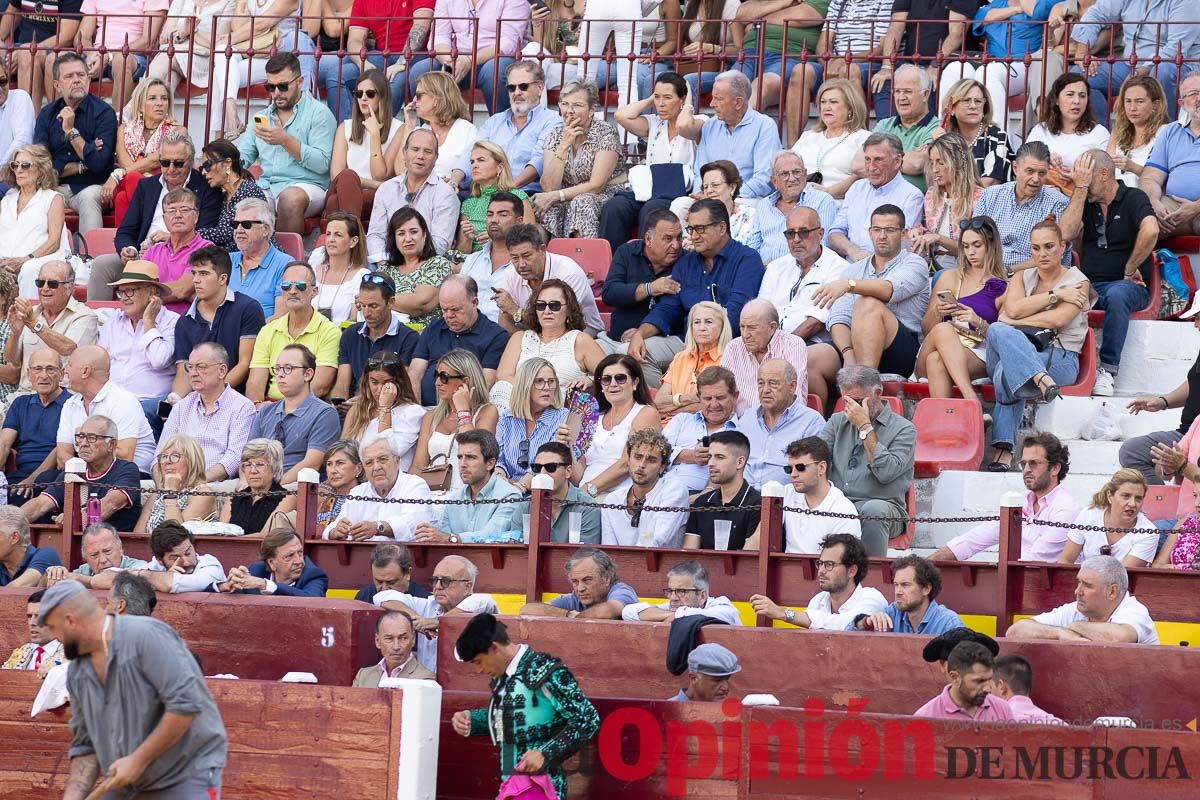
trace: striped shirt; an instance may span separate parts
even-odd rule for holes
[[[740,391],[736,412],[740,414],[753,405],[757,405],[757,386],[758,372],[762,362],[749,352],[742,338],[738,337],[730,342],[723,354],[721,364],[733,372]],[[797,396],[806,401],[808,392],[807,369],[807,349],[803,339],[783,330],[776,330],[769,343],[763,360],[782,359],[793,365],[797,372]]]
[[[501,415],[497,425],[496,436],[500,446],[500,456],[497,465],[503,469],[510,479],[514,480],[524,476],[529,470],[529,466],[541,445],[551,441],[560,426],[566,423],[569,412],[564,408],[549,407],[543,411],[537,420],[533,431],[527,435],[526,428],[526,420],[506,412]],[[526,447],[522,449],[522,443],[527,443]],[[524,462],[524,466],[520,466],[520,462]]]
[[[985,188],[975,204],[973,211],[975,216],[987,215],[993,219],[1001,233],[1004,264],[1009,267],[1032,259],[1030,236],[1034,226],[1052,214],[1059,220],[1068,204],[1068,198],[1055,188],[1046,185],[1032,199],[1018,205],[1014,182]],[[1071,265],[1071,246],[1068,242],[1061,261],[1065,265]]]
[[[892,0],[831,0],[826,16],[828,34],[829,52],[843,57],[848,51],[856,56],[863,56],[881,46],[889,24],[893,4]]]
[[[247,398],[227,385],[216,401],[212,413],[207,412],[199,392],[193,391],[176,404],[164,425],[157,449],[156,456],[171,435],[184,434],[194,437],[200,444],[205,456],[205,470],[222,465],[228,477],[237,477],[243,448],[248,440],[256,412],[254,404]]]
[[[787,220],[785,215],[776,205],[781,196],[777,191],[757,201],[756,222],[758,230],[759,240],[757,248],[764,262],[768,263],[789,253],[789,248],[784,233]],[[821,227],[826,231],[823,243],[825,243],[836,218],[838,209],[837,203],[829,193],[806,186],[797,201],[794,207],[806,206],[814,210],[819,218]]]

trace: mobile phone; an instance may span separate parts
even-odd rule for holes
[[[165,420],[170,416],[173,406],[169,403],[165,401],[159,401],[157,411],[159,417]]]
[[[549,7],[544,0],[532,0],[531,5],[534,11],[545,9],[547,11],[549,11]]]
[[[701,447],[708,448],[710,445],[710,436],[706,435],[700,439],[699,443]]]
[[[948,291],[944,290],[938,292],[937,295],[940,301],[944,303],[949,303],[954,302],[953,295]]]
[[[260,113],[254,115],[253,119],[255,124],[265,127],[270,127],[269,117],[265,114]]]

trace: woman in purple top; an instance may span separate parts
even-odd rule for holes
[[[933,295],[922,324],[925,339],[917,360],[916,376],[928,379],[931,397],[952,397],[955,387],[965,399],[979,400],[971,381],[986,376],[984,336],[988,326],[997,320],[1001,302],[1007,287],[1007,274],[1003,262],[1000,236],[994,221],[985,215],[960,221],[957,266],[940,273],[933,288]]]

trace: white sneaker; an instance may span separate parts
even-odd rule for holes
[[[1092,392],[1092,396],[1110,397],[1114,395],[1115,387],[1115,382],[1113,376],[1106,370],[1098,367],[1097,371],[1095,384]]]

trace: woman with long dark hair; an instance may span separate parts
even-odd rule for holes
[[[393,280],[396,290],[392,306],[398,311],[408,315],[410,322],[424,325],[441,316],[438,300],[438,287],[452,272],[452,264],[445,258],[436,254],[427,221],[413,206],[404,206],[395,212],[389,221],[387,235],[388,256],[386,261],[378,265],[377,270]]]

